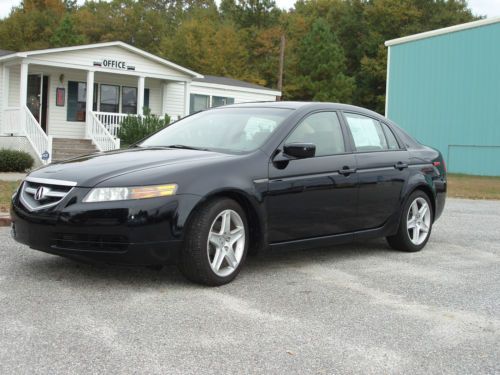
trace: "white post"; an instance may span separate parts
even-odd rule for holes
[[[26,135],[26,112],[27,96],[28,74],[28,63],[22,62],[20,66],[20,72],[19,103],[20,108],[19,113],[19,118],[21,126],[21,133]]]
[[[8,67],[4,64],[2,67],[2,92],[3,94],[1,106],[2,108],[2,115],[1,122],[3,129],[0,133],[4,133],[8,130],[12,130],[7,123],[7,117],[5,111],[8,107],[9,89],[9,82],[10,78],[9,75],[10,71]]]
[[[90,131],[92,118],[91,117],[91,113],[93,110],[93,105],[94,83],[94,70],[87,70],[86,91],[86,130],[85,134],[87,139],[91,138],[90,137]]]
[[[162,82],[162,110],[161,112],[162,116],[166,116],[164,115],[167,114],[167,95],[168,85],[166,82]]]
[[[190,82],[186,81],[184,84],[184,116],[188,116],[190,112]]]
[[[137,91],[138,89],[137,96],[137,115],[141,116],[143,115],[144,99],[145,81],[145,77],[143,76],[139,76],[138,79],[138,86]]]

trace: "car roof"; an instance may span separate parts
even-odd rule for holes
[[[295,109],[293,110],[302,109],[306,110],[325,109],[351,111],[365,114],[374,117],[383,118],[383,116],[375,112],[365,108],[348,104],[324,102],[312,102],[290,101],[273,101],[271,102],[248,102],[229,105],[224,106],[224,108],[237,108],[241,107],[252,108],[272,108]]]

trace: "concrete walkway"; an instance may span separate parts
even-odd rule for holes
[[[23,179],[27,176],[26,175],[25,173],[21,173],[9,172],[7,173],[3,172],[1,173],[0,174],[0,181],[18,181]]]

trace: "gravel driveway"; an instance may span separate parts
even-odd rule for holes
[[[0,374],[43,373],[85,373],[280,374],[309,374],[358,373],[363,374],[500,373],[500,201],[450,200],[426,248],[420,253],[409,254],[392,251],[380,240],[327,249],[271,253],[264,257],[250,258],[239,277],[232,284],[217,288],[200,287],[186,282],[173,266],[157,271],[147,269],[84,265],[28,249],[11,241],[7,228],[0,228]]]

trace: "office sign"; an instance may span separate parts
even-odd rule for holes
[[[100,61],[96,61],[92,64],[95,66],[114,69],[125,70],[135,70],[135,66],[128,65],[126,61],[107,58]]]

